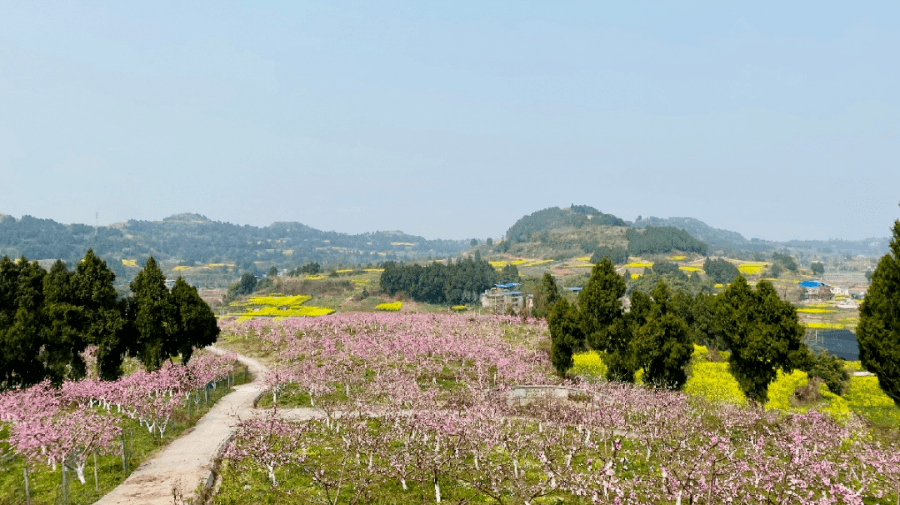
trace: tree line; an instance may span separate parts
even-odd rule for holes
[[[390,296],[402,293],[416,301],[437,304],[463,304],[477,302],[483,292],[497,283],[513,282],[518,281],[519,275],[517,267],[509,263],[501,272],[496,271],[488,261],[482,260],[477,253],[475,258],[458,259],[455,263],[450,260],[445,264],[437,262],[424,266],[417,264],[404,265],[389,261],[383,265],[384,270],[380,278],[380,288]]]
[[[102,380],[114,380],[121,376],[123,359],[127,356],[138,358],[148,371],[159,369],[163,361],[177,355],[186,363],[190,358],[194,348],[214,344],[219,332],[215,316],[194,287],[179,278],[170,291],[166,286],[165,277],[152,255],[130,285],[131,295],[119,299],[114,287],[115,275],[91,248],[72,272],[58,259],[48,272],[36,262],[29,262],[24,256],[15,261],[6,256],[0,259],[0,389],[33,385],[47,378],[56,386],[66,379],[80,379],[87,375],[87,364],[83,355],[88,346],[97,346],[97,373]]]
[[[679,390],[687,379],[685,368],[690,360],[694,343],[706,344],[712,348],[730,350],[729,368],[747,397],[760,403],[766,402],[768,384],[775,379],[777,370],[812,369],[818,360],[801,341],[804,333],[795,308],[788,302],[781,300],[770,282],[761,281],[754,290],[743,276],[738,276],[722,295],[715,297],[705,293],[695,295],[682,291],[672,291],[663,279],[648,293],[638,290],[632,291],[630,312],[624,309],[623,300],[626,290],[625,280],[616,273],[613,263],[607,258],[594,266],[591,276],[574,305],[561,297],[550,309],[548,321],[551,334],[551,360],[558,373],[564,375],[573,363],[573,352],[589,348],[603,353],[609,379],[633,383],[637,370],[644,369],[644,383]]]

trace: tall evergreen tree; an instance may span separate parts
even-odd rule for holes
[[[129,309],[132,320],[134,341],[129,343],[130,352],[137,357],[148,371],[160,369],[163,361],[173,355],[168,353],[173,347],[171,341],[176,330],[175,313],[170,293],[165,284],[165,276],[151,255],[142,271],[138,273],[130,285],[132,294],[129,300]]]
[[[558,287],[551,273],[547,272],[543,275],[540,286],[534,294],[532,314],[535,317],[547,318],[555,304],[562,298]]]
[[[687,379],[685,368],[691,357],[692,350],[688,326],[677,312],[678,308],[668,287],[661,279],[654,289],[652,295],[652,303],[641,325],[633,328],[634,334],[634,355],[638,365],[644,368],[644,382],[670,389],[680,389]]]
[[[738,276],[725,291],[717,305],[717,320],[724,342],[731,352],[729,359],[729,369],[747,397],[761,404],[767,402],[767,387],[776,377],[778,367],[787,373],[807,365],[810,358],[809,351],[802,342],[804,331],[793,305],[780,299],[774,287],[768,281],[761,281],[754,292],[743,276]]]
[[[43,282],[46,272],[35,262],[29,263],[24,256],[15,262],[4,256],[0,262],[0,387],[26,386],[37,383],[44,378],[45,372],[44,364],[40,361],[39,354],[46,340],[43,286]]]
[[[890,252],[881,258],[871,277],[871,284],[860,308],[860,320],[857,329],[857,336],[860,352],[860,360],[865,368],[877,376],[881,389],[900,407],[900,220],[895,220],[893,228],[893,237],[890,243]]]
[[[627,327],[621,299],[627,290],[624,279],[615,272],[615,268],[608,256],[599,263],[594,265],[591,276],[579,295],[578,301],[584,333],[588,344],[593,349],[607,353],[607,377],[611,379],[632,382],[636,369],[631,350],[631,333]]]
[[[561,298],[553,305],[548,318],[548,324],[551,336],[551,362],[557,372],[561,377],[565,377],[566,372],[572,367],[574,350],[583,346],[584,340],[581,318],[577,307],[568,303],[565,299]]]
[[[83,314],[82,324],[79,329],[87,343],[98,346],[97,363],[99,377],[105,380],[114,380],[121,376],[121,365],[125,350],[122,335],[125,324],[121,305],[117,298],[117,293],[114,286],[115,274],[107,265],[105,261],[100,258],[89,248],[84,257],[76,267],[72,280],[75,304],[81,307]]]
[[[172,341],[176,347],[167,349],[167,353],[180,354],[183,363],[187,363],[191,357],[194,347],[202,348],[215,343],[220,331],[215,315],[208,305],[200,297],[196,288],[187,284],[180,276],[176,281],[171,293],[176,314],[175,319],[175,329]]]

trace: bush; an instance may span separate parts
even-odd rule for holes
[[[823,351],[814,355],[808,368],[805,370],[810,377],[816,377],[822,380],[828,387],[829,391],[837,395],[842,396],[846,392],[849,379],[849,375],[844,369],[843,363],[836,356],[830,355],[825,351]]]

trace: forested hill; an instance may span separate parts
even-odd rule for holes
[[[628,226],[625,221],[613,215],[604,213],[590,206],[578,205],[573,205],[569,208],[552,207],[535,212],[518,220],[506,233],[507,239],[513,243],[529,242],[538,240],[543,235],[555,229],[570,227],[578,229],[588,226]]]
[[[352,265],[374,263],[390,260],[426,259],[430,257],[445,257],[457,254],[468,246],[468,242],[452,240],[429,240],[400,232],[377,232],[354,235],[329,231],[321,231],[299,223],[281,222],[264,227],[217,222],[196,214],[179,214],[157,221],[129,221],[108,226],[95,227],[82,224],[61,224],[52,220],[24,216],[20,219],[0,214],[0,256],[18,257],[23,255],[32,260],[61,259],[74,265],[90,247],[120,275],[124,273],[121,260],[144,260],[152,254],[159,261],[174,261],[187,265],[207,263],[233,263],[242,269],[250,270],[257,261],[286,266],[299,265],[309,262]]]
[[[735,252],[770,252],[787,249],[809,250],[821,253],[832,253],[878,257],[888,252],[889,237],[853,241],[841,240],[793,240],[784,242],[768,241],[755,238],[749,240],[739,233],[712,227],[697,219],[688,217],[673,217],[667,218],[649,217],[639,219],[632,224],[636,228],[659,227],[672,227],[685,230],[693,237],[708,244],[712,251]]]

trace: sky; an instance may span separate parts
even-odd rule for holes
[[[498,238],[520,217],[551,206],[589,205],[627,220],[643,217],[696,217],[709,225],[768,240],[886,237],[900,211],[900,2],[582,2],[480,1],[244,2],[28,2],[0,1],[0,213],[103,226],[131,219],[156,220],[187,211],[218,221],[261,226],[294,220],[318,229],[350,233],[390,230],[441,239]]]

